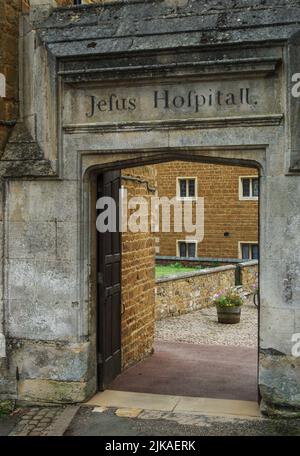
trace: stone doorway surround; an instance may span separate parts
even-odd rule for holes
[[[23,17],[24,71],[20,78],[27,87],[22,93],[22,109],[20,123],[11,137],[1,162],[4,229],[3,298],[0,333],[3,379],[0,392],[9,398],[34,402],[82,402],[96,392],[95,357],[95,297],[91,275],[91,188],[95,171],[129,167],[177,159],[256,166],[260,169],[261,192],[260,205],[260,237],[261,253],[260,280],[259,387],[266,413],[298,412],[300,408],[300,358],[292,354],[292,335],[300,332],[299,281],[300,277],[299,198],[300,191],[299,166],[298,104],[290,95],[291,77],[299,62],[299,26],[293,18],[300,16],[300,8],[295,4],[278,23],[269,24],[271,16],[258,9],[252,18],[242,1],[239,10],[231,13],[247,26],[233,28],[229,17],[226,34],[217,20],[221,13],[213,9],[208,17],[213,24],[207,31],[207,12],[196,2],[189,2],[182,8],[192,8],[185,32],[181,30],[182,17],[166,2],[153,2],[152,14],[159,25],[155,33],[146,31],[150,13],[143,1],[132,1],[113,4],[56,10],[45,20],[35,16],[33,24]],[[225,103],[197,112],[193,97],[193,112],[175,109],[182,100],[173,101],[177,93],[187,105],[190,92],[215,93],[220,89],[232,93],[237,86],[245,91],[229,110]],[[101,116],[101,109],[110,105],[111,95],[117,90],[138,100],[135,116],[117,112],[117,117]],[[160,97],[166,96],[166,89],[174,106],[173,110],[155,108],[155,102],[167,103],[151,97],[157,91]],[[111,25],[119,21],[120,29],[112,36],[113,27],[102,27],[102,21]],[[165,17],[171,14],[172,36],[166,29]],[[97,113],[92,114],[94,97],[98,100]],[[270,7],[274,14],[282,15],[282,8]],[[228,14],[228,5],[224,0],[220,8]],[[133,20],[140,33],[129,30]],[[61,251],[52,239],[60,239]]]

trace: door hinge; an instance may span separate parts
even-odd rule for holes
[[[121,304],[121,314],[122,316],[125,312],[125,306],[122,302]]]
[[[103,362],[102,354],[100,353],[98,353],[98,364],[102,364]]]

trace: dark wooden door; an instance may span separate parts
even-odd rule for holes
[[[101,174],[98,178],[97,185],[98,189],[97,196],[99,198],[103,196],[112,197],[116,203],[116,212],[117,228],[116,232],[97,233],[98,240],[97,244],[98,268],[98,362],[98,386],[99,390],[104,390],[121,371],[121,238],[119,230],[119,207],[120,171],[111,171]]]

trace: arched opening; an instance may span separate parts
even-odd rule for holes
[[[114,176],[117,176],[116,171],[119,170],[120,180],[125,170],[132,170],[141,168],[141,166],[147,167],[165,163],[194,163],[195,166],[199,166],[203,165],[211,167],[223,167],[224,171],[228,166],[228,169],[244,170],[245,172],[240,174],[249,177],[249,169],[255,170],[259,179],[262,172],[262,169],[258,162],[254,160],[241,160],[238,158],[229,158],[209,156],[199,156],[196,154],[187,152],[181,153],[170,152],[167,154],[156,154],[146,157],[142,156],[134,159],[130,159],[120,160],[120,156],[116,162],[111,161],[103,164],[97,163],[89,167],[86,181],[88,181],[91,192],[90,205],[91,222],[90,226],[91,234],[91,242],[94,247],[91,248],[91,252],[95,252],[97,249],[98,261],[96,256],[92,253],[92,275],[96,284],[97,280],[97,273],[100,273],[97,269],[97,263],[99,266],[99,256],[101,253],[95,246],[97,245],[96,223],[96,211],[92,209],[96,207],[97,194],[96,190],[97,186],[97,182],[99,182],[99,175],[103,176],[105,173],[109,173]],[[145,354],[139,359],[135,359],[127,364],[120,361],[118,361],[119,365],[119,370],[117,369],[110,378],[111,379],[121,372],[126,372],[118,377],[116,381],[105,385],[98,382],[98,389],[102,390],[108,388],[109,388],[125,391],[136,391],[137,389],[141,392],[153,392],[156,394],[167,394],[166,389],[162,388],[161,392],[156,389],[151,391],[151,387],[149,387],[149,382],[143,386],[141,380],[143,368],[147,371],[147,365],[143,365],[143,360],[154,359],[155,355],[152,357],[152,351],[148,349],[148,347]],[[252,371],[252,380],[255,375],[255,387],[257,392],[257,382],[256,378],[258,374],[257,364],[258,337],[259,315],[253,303],[252,302],[253,311],[257,313],[257,323],[255,323],[255,354],[255,367]],[[254,398],[253,394],[243,396],[243,391],[240,395],[237,391],[236,397],[230,397],[232,390],[228,393],[224,387],[225,395],[222,396],[222,385],[216,393],[215,397],[220,399],[225,398],[251,400]],[[211,390],[206,393],[203,389],[199,388],[199,394],[195,394],[193,389],[193,394],[189,394],[188,388],[183,395],[188,396],[203,397],[203,395],[208,394],[204,397],[211,397]],[[120,344],[120,351],[122,354],[122,358],[124,358],[124,353],[122,351],[124,339],[124,335],[122,335],[122,315],[120,315],[120,322],[121,322],[119,338]],[[246,375],[249,376],[249,371],[245,370],[240,376],[239,381],[244,384],[245,389],[247,389]],[[97,339],[100,333],[103,329],[98,320],[98,326],[95,335],[95,348],[97,345]],[[249,255],[257,255],[254,248],[251,248],[251,242],[248,242],[248,247]],[[238,248],[241,253],[242,244],[246,243],[241,241],[251,241],[247,238],[238,240]],[[97,293],[96,291],[97,285],[95,285],[94,296],[98,306],[99,306],[99,286],[98,289],[98,298],[96,298]],[[98,352],[97,356],[98,366],[98,371],[99,373],[99,359],[103,363],[103,356]],[[240,271],[238,266],[238,262],[232,264],[236,267],[235,273],[235,285],[237,284],[236,269]],[[178,379],[182,378],[182,367],[178,366]],[[120,314],[124,313],[123,303],[120,302]],[[123,281],[123,277],[120,279],[122,294],[124,290]],[[180,310],[178,315],[170,317],[172,320],[180,318]],[[159,380],[154,375],[150,383],[153,385],[153,380]],[[223,233],[224,239],[229,238],[224,234],[229,232],[225,230]],[[176,393],[176,387],[175,390],[170,390],[168,394]],[[137,179],[137,182],[143,185],[142,179]],[[259,238],[259,227],[257,223],[257,230],[258,236],[257,241]],[[199,312],[199,309],[194,308],[191,312]],[[225,379],[219,378],[219,385]],[[244,252],[247,252],[247,246],[244,246]],[[139,388],[137,388],[137,382],[141,382]],[[153,364],[148,367],[153,370]],[[256,394],[256,400],[259,399],[258,394]],[[259,211],[258,206],[258,199],[257,202],[257,211]],[[241,358],[243,358],[243,354],[241,350]],[[240,258],[240,262],[242,262],[243,258]],[[184,314],[188,314],[185,309]],[[234,366],[234,362],[231,367],[232,369]],[[158,370],[161,370],[157,364]],[[237,254],[236,260],[239,259]],[[230,210],[228,213],[230,218]],[[179,261],[177,257],[175,261]],[[160,326],[164,325],[160,322]],[[186,356],[185,352],[182,356]],[[172,374],[174,378],[174,370]],[[173,256],[178,257],[178,254]],[[211,357],[211,354],[206,355]],[[207,382],[210,380],[207,377]],[[241,183],[239,179],[239,186]],[[98,309],[98,316],[99,314],[99,307]],[[93,313],[95,318],[95,311]],[[195,364],[193,368],[197,367]],[[210,374],[214,375],[212,371]],[[100,378],[98,373],[98,380]],[[237,196],[235,190],[235,196]],[[120,258],[122,259],[122,253]],[[220,338],[218,342],[220,344]],[[225,376],[228,375],[228,371]],[[217,344],[215,344],[217,349]],[[159,364],[159,359],[157,361]],[[230,238],[230,231],[229,236]],[[253,362],[253,355],[252,360]],[[149,374],[148,379],[149,381]]]

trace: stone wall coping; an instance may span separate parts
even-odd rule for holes
[[[163,276],[157,279],[156,278],[156,283],[162,283],[170,281],[185,279],[199,276],[204,275],[212,274],[236,269],[236,265],[225,265],[227,266],[222,266],[218,267],[203,269],[195,272],[191,272],[169,275],[171,276]]]
[[[258,263],[258,260],[250,260],[252,261],[248,261],[239,263],[239,267],[242,268],[251,266],[255,266],[258,265],[259,261]]]
[[[222,272],[230,270],[236,270],[238,266],[239,267],[242,268],[254,266],[258,265],[258,260],[251,260],[251,261],[240,263],[237,265],[228,265],[211,268],[202,269],[198,271],[194,272],[189,272],[185,273],[174,274],[167,276],[163,276],[157,279],[156,278],[156,283],[162,283],[170,281],[178,280],[183,279],[195,277],[203,275],[213,274],[215,273]]]
[[[260,5],[250,0],[238,0],[233,3],[223,0],[215,2],[187,0],[180,8],[173,2],[157,0],[147,2],[140,0],[120,0],[113,2],[76,6],[65,8],[56,8],[48,18],[38,26],[40,37],[48,46],[53,55],[60,57],[93,55],[109,53],[164,49],[174,49],[192,46],[201,46],[206,48],[217,44],[230,43],[241,45],[241,42],[271,42],[286,41],[299,30],[300,12],[299,2],[295,0],[277,0],[275,5],[269,1],[265,5]]]
[[[156,259],[158,260],[162,260],[184,262],[202,262],[223,263],[240,263],[242,259],[234,258],[228,258],[208,257],[201,257],[181,258],[177,256],[166,256],[156,255]]]

